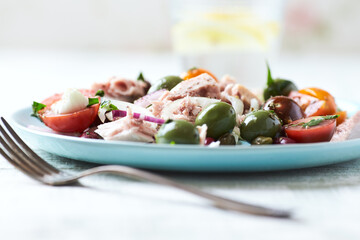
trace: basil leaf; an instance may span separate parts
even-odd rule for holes
[[[303,124],[302,126],[303,128],[307,128],[319,125],[321,123],[326,120],[328,120],[335,119],[339,117],[339,115],[329,115],[327,116],[323,116],[318,118],[310,119],[312,120],[308,122]]]
[[[102,102],[100,106],[100,108],[103,108],[107,111],[118,110],[118,109],[115,105],[111,104],[111,101],[109,100]]]
[[[102,89],[100,89],[96,92],[95,96],[104,97],[105,93]]]
[[[315,118],[306,123],[305,122],[301,122],[296,124],[289,125],[293,127],[296,126],[302,126],[304,128],[308,128],[310,127],[319,125],[322,122],[326,120],[328,120],[335,119],[339,117],[339,115],[330,115],[326,116],[323,116]]]
[[[139,77],[138,75],[137,80],[145,82],[145,79],[142,72],[140,72]]]
[[[317,118],[315,118],[310,121],[306,123],[304,123],[302,127],[305,128],[306,128],[318,125],[322,122],[326,120],[328,120],[335,119],[339,117],[339,115],[327,115],[329,116],[324,116]]]
[[[329,120],[338,118],[340,115],[330,115],[322,117],[326,120]]]
[[[308,122],[303,124],[302,126],[303,128],[307,128],[318,125],[326,119],[323,118],[316,118],[312,119],[312,120]]]
[[[44,104],[33,101],[32,107],[33,113],[30,115],[32,116],[40,119],[38,114],[38,110],[39,111],[45,108],[47,106],[45,105]]]
[[[89,102],[87,106],[88,107],[89,107],[95,104],[99,103],[99,99],[97,98],[88,98]]]

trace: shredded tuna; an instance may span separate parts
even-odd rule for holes
[[[125,79],[126,78],[111,77],[107,82],[103,83],[94,83],[91,88],[96,91],[101,89],[105,92],[105,96],[118,100],[132,102],[140,97],[144,96],[149,88],[149,83],[144,81]]]
[[[220,89],[218,83],[208,74],[205,73],[198,76],[182,82],[177,85],[172,89],[167,97],[167,100],[171,100],[171,101],[189,96],[194,97],[204,97],[220,99]]]
[[[224,91],[224,89],[225,89],[227,85],[234,84],[236,84],[236,82],[235,78],[229,75],[225,75],[220,79],[219,83],[221,92],[222,91]]]
[[[152,101],[151,104],[151,105],[148,109],[155,117],[159,118],[161,117],[161,113],[163,109],[166,104],[167,103],[172,101],[170,101],[166,100],[166,98],[169,94],[170,93],[169,91],[165,91],[161,97],[156,101]]]
[[[331,140],[331,142],[335,142],[344,141],[348,139],[359,138],[360,136],[360,111],[357,112],[357,113],[338,126],[337,127],[333,136]]]
[[[151,123],[138,119],[133,118],[133,115],[130,108],[127,108],[127,113],[126,117],[121,118],[115,121],[99,125],[97,130],[94,131],[106,140],[110,140],[117,141],[115,140],[123,141],[146,142],[153,142],[153,137],[157,131],[155,127]]]
[[[184,98],[183,99],[179,107],[173,111],[173,118],[171,119],[181,120],[185,120],[191,122],[195,122],[195,120],[198,114],[201,112],[202,108],[194,102],[193,102],[189,96],[188,96]]]
[[[173,101],[158,102],[152,105],[152,113],[156,117],[167,120],[167,119],[180,120],[185,120],[194,123],[197,116],[201,111],[204,108],[213,103],[219,102],[221,100],[201,97],[193,97],[187,96],[184,98]]]
[[[159,118],[161,117],[161,113],[165,105],[165,103],[160,101],[154,101],[153,103],[152,101],[152,105],[147,109],[156,117]]]
[[[226,86],[223,92],[231,96],[238,97],[244,104],[244,108],[245,110],[249,110],[251,105],[251,100],[254,99],[258,102],[259,105],[261,105],[261,102],[257,96],[247,88],[240,84],[230,84]]]

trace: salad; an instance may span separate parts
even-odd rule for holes
[[[323,89],[312,87],[299,90],[293,81],[278,78],[274,79],[268,65],[268,74],[266,86],[261,95],[256,94],[228,75],[218,78],[206,69],[193,68],[179,76],[173,75],[164,77],[152,84],[144,78],[142,73],[135,79],[112,77],[107,82],[95,83],[88,89],[69,89],[62,93],[55,94],[40,102],[33,102],[33,111],[32,116],[39,118],[47,127],[58,133],[65,133],[84,138],[101,139],[107,141],[130,141],[160,144],[195,144],[213,147],[221,145],[254,145],[277,144],[310,143],[332,141],[340,141],[348,139],[360,118],[360,112],[348,119],[346,111],[338,109],[334,97]]]

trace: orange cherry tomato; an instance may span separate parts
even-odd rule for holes
[[[334,97],[326,91],[318,88],[307,88],[297,91],[301,94],[308,95],[317,99],[319,100],[317,101],[313,101],[306,107],[305,111],[306,117],[317,116],[332,115],[336,113],[337,109],[337,108]]]
[[[335,114],[340,116],[336,119],[337,124],[336,122],[336,124],[337,126],[344,122],[346,120],[347,116],[347,112],[345,111],[344,111],[335,112],[337,113]]]
[[[213,79],[214,77],[214,80],[218,82],[218,80],[210,71],[200,68],[193,68],[189,69],[186,73],[185,72],[182,76],[183,79],[186,80],[196,77],[204,73],[205,73],[209,74]]]
[[[70,133],[75,132],[82,132],[87,128],[96,120],[100,104],[95,104],[91,106],[81,110],[73,113],[63,114],[54,114],[51,110],[51,105],[60,100],[63,94],[55,94],[41,102],[47,106],[44,109],[39,111],[39,116],[46,126],[47,126],[55,131],[62,132]],[[85,90],[83,89],[79,91],[87,97],[94,97],[95,92],[91,90]]]

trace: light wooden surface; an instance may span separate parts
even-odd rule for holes
[[[192,174],[161,172],[159,173],[179,181],[232,198],[266,205],[293,209],[295,213],[295,220],[282,220],[251,216],[219,210],[213,207],[206,201],[176,190],[147,183],[135,181],[112,175],[93,176],[81,181],[85,187],[51,187],[42,185],[30,179],[15,169],[0,156],[0,239],[211,239],[360,239],[360,230],[358,226],[360,219],[360,160],[325,167],[270,173]],[[39,100],[55,92],[59,92],[72,84],[76,87],[87,86],[94,81],[124,72],[128,75],[136,75],[140,68],[154,78],[180,71],[176,59],[168,55],[127,55],[108,53],[79,53],[39,52],[0,51],[0,76],[2,88],[2,96],[1,115],[7,116],[13,110],[31,104],[31,100]],[[360,73],[358,67],[359,59],[354,57],[331,58],[327,57],[307,57],[301,58],[288,56],[273,67],[285,77],[303,79],[301,85],[308,86],[310,82],[333,91],[335,96],[352,99],[359,102],[359,95],[354,95]],[[95,165],[61,158],[42,151],[37,152],[52,164],[67,171],[79,171]]]

